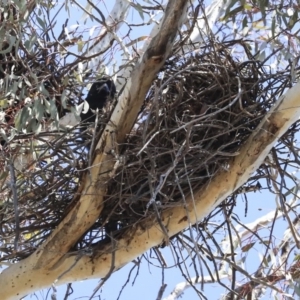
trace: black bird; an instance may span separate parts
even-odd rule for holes
[[[81,125],[80,131],[83,132],[92,124],[96,122],[96,114],[97,110],[102,110],[105,105],[115,97],[116,92],[116,88],[114,83],[111,79],[104,78],[93,83],[88,93],[86,100],[89,104],[89,108],[87,112],[80,115],[82,124]],[[86,135],[82,136],[83,142],[89,151],[91,146],[91,141],[87,141],[87,136]]]
[[[85,113],[81,113],[80,118],[81,116],[81,121],[86,125],[84,129],[88,127],[88,123],[94,123],[96,119],[96,115],[95,114],[97,109],[99,110],[103,109],[103,108],[109,100],[113,99],[116,93],[116,88],[114,82],[110,79],[101,79],[101,80],[94,82],[91,87],[88,93],[86,100],[88,102],[89,106],[89,110]]]

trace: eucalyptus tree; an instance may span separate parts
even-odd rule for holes
[[[162,268],[167,267],[161,248],[171,249],[177,258],[175,262],[187,280],[177,286],[167,299],[178,298],[187,286],[193,286],[199,297],[205,299],[205,293],[194,286],[216,281],[224,288],[224,298],[231,299],[254,295],[259,298],[267,291],[293,298],[289,293],[298,293],[297,278],[297,251],[292,255],[290,250],[298,248],[298,149],[297,140],[300,95],[298,57],[298,4],[289,2],[241,1],[213,1],[206,7],[202,2],[178,0],[161,2],[116,0],[114,4],[98,1],[53,3],[34,0],[30,1],[2,1],[0,31],[1,159],[1,261],[6,267],[0,275],[1,299],[18,299],[40,289],[90,278],[103,278],[95,293],[112,273],[152,249]],[[118,94],[99,111],[95,111],[95,124],[82,130],[80,116],[89,109],[84,96],[92,84],[104,77],[114,81]],[[250,213],[253,194],[260,191],[274,195],[273,211],[250,224],[242,224],[235,212],[235,205],[244,197],[246,203],[245,214]],[[263,245],[255,273],[251,272],[243,265],[247,257],[243,253],[250,253],[259,242]],[[281,241],[273,240],[273,227],[283,215],[288,225]],[[190,279],[181,267],[185,260],[180,254],[183,248],[197,276]],[[262,227],[269,228],[267,237],[259,232]],[[162,284],[157,299],[162,298],[165,288]],[[278,284],[285,280],[285,288]]]

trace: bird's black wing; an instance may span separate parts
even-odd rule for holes
[[[114,98],[116,93],[116,89],[115,85],[113,81],[109,79],[102,79],[92,84],[87,96],[86,100],[89,105],[89,110],[85,113],[81,113],[81,123],[80,131],[83,132],[92,124],[96,122],[96,110],[101,111],[105,107],[107,103]],[[86,148],[90,150],[91,144],[91,138],[87,135],[82,135],[82,140]]]

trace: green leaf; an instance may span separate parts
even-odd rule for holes
[[[0,134],[2,138],[6,141],[8,140],[7,136],[3,128],[0,128]]]
[[[44,31],[46,29],[45,22],[38,16],[36,16],[38,22]]]
[[[31,52],[33,45],[36,43],[37,39],[36,35],[32,35],[28,41],[27,39],[24,43],[24,45],[29,52]]]
[[[27,79],[29,78],[24,77],[24,79],[23,77],[24,81],[27,86],[32,87],[32,86],[29,80]]]
[[[251,242],[253,243],[249,243],[241,248],[242,252],[248,252],[255,244],[255,242]]]
[[[82,52],[83,48],[85,45],[85,43],[81,40],[80,39],[77,43],[77,46],[78,52]]]
[[[248,24],[247,20],[247,16],[245,16],[242,23],[242,28],[248,27],[247,26]]]
[[[29,16],[29,11],[26,9],[23,14],[23,21],[26,21]]]
[[[58,119],[57,107],[56,106],[55,99],[51,99],[51,101],[49,101],[50,105],[50,114],[52,119],[54,120]]]
[[[33,114],[38,121],[41,121],[43,118],[45,112],[45,108],[43,104],[41,99],[39,97],[35,102],[34,100]]]
[[[0,99],[0,108],[3,109],[4,109],[9,106],[9,103],[7,98],[2,98],[4,99]]]
[[[44,84],[40,84],[38,88],[38,89],[44,96],[48,97],[51,95],[49,93],[45,88]]]
[[[76,72],[74,72],[75,77],[79,83],[83,83],[82,75]]]
[[[42,126],[40,122],[39,122],[35,119],[31,119],[28,126],[28,131],[32,132],[36,134],[40,133],[42,129]]]
[[[142,20],[144,21],[144,14],[142,6],[138,3],[133,4],[133,3],[131,4],[134,9],[138,12]]]
[[[0,42],[1,49],[0,53],[2,54],[6,54],[11,52],[12,51],[12,47],[13,47],[15,43],[15,39],[17,38],[9,36],[8,40],[9,44],[7,48],[5,47],[4,46],[2,50],[2,42]],[[4,37],[5,35],[6,37],[6,34],[2,32],[1,31],[0,35],[3,39]],[[2,33],[4,34],[1,34]]]
[[[300,261],[300,254],[299,254],[295,255],[295,256],[293,260],[296,261]]]
[[[50,103],[47,99],[43,99],[44,105],[45,113],[50,114]]]
[[[66,86],[68,85],[69,81],[69,77],[67,76],[66,75],[63,79],[63,86],[67,87]]]
[[[282,19],[286,27],[288,27],[288,22],[286,16],[282,15],[281,19]]]
[[[3,181],[1,180],[6,179],[7,175],[8,177],[8,172],[6,171],[2,171],[0,174],[0,181]],[[2,206],[2,203],[1,204]]]
[[[296,283],[294,286],[294,292],[298,295],[296,296],[300,296],[300,287],[299,283]]]
[[[275,17],[272,18],[271,29],[272,37],[273,39],[275,35],[276,21]]]
[[[66,96],[66,91],[65,89],[62,93],[61,97],[61,101],[63,108],[65,108],[66,110],[67,106],[67,96],[66,98],[67,94]]]
[[[291,17],[289,21],[289,29],[292,29],[296,23],[298,19],[298,13],[296,9],[295,11]]]
[[[31,108],[25,106],[25,107],[18,112],[15,118],[15,126],[18,131],[26,132],[26,124],[32,117],[32,112]]]
[[[229,12],[228,13],[225,17],[224,15],[224,21],[230,18],[234,18],[232,19],[235,20],[235,16],[240,12],[244,10],[244,7],[242,6],[240,6],[236,8]]]
[[[251,4],[247,3],[246,3],[244,4],[243,5],[245,10],[252,10],[253,6]]]

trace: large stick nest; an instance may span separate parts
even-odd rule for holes
[[[151,86],[134,127],[125,144],[120,146],[119,166],[114,172],[114,176],[108,183],[108,191],[105,201],[105,207],[94,226],[78,241],[73,250],[84,248],[94,243],[108,243],[112,235],[116,238],[128,227],[153,214],[158,218],[161,211],[169,207],[184,204],[185,197],[209,182],[220,168],[227,168],[227,161],[239,153],[240,147],[247,139],[273,104],[291,83],[288,70],[276,75],[272,74],[266,66],[252,57],[246,45],[239,41],[218,43],[211,41],[196,52],[171,57],[166,63]],[[10,160],[2,159],[3,170],[7,170],[6,177],[2,178],[1,205],[1,237],[3,244],[1,260],[18,260],[30,255],[47,237],[80,198],[80,181],[84,173],[88,172],[88,167],[91,160],[81,139],[92,138],[89,132],[82,132],[75,128],[68,132],[44,132],[31,136],[26,145],[28,151],[36,153],[36,158],[21,169],[14,169]],[[268,177],[267,168],[263,165],[249,181],[253,185],[258,179]],[[291,142],[298,125],[296,123],[282,139],[286,145]],[[100,113],[99,118],[100,128],[108,121],[110,111]],[[234,47],[245,57],[241,63],[230,54]],[[18,150],[14,147],[10,154],[15,160],[24,149],[23,143]],[[234,200],[239,190],[229,199]],[[226,205],[235,205],[233,200]]]

